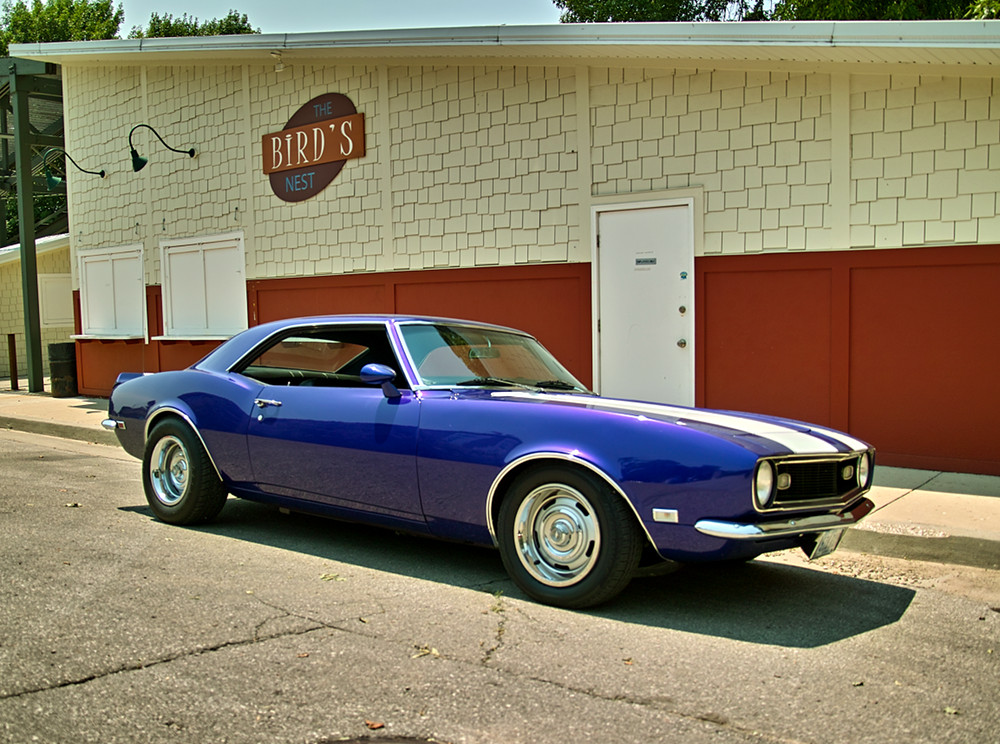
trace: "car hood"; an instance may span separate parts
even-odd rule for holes
[[[868,450],[867,444],[844,433],[823,427],[776,417],[728,411],[692,408],[665,404],[626,400],[589,395],[520,391],[491,391],[490,396],[494,399],[514,400],[547,405],[570,406],[608,413],[644,418],[694,430],[732,441],[761,454],[819,455],[836,454]]]

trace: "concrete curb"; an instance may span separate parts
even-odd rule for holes
[[[39,434],[105,445],[118,446],[118,440],[114,433],[100,428],[94,428],[62,423],[18,418],[0,415],[0,428],[35,434]]]
[[[849,552],[861,553],[946,564],[954,564],[1000,571],[1000,543],[991,540],[960,536],[929,536],[899,535],[857,528],[848,530],[841,543],[840,549]]]

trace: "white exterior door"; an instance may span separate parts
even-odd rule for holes
[[[693,205],[689,199],[665,205],[596,208],[595,214],[597,265],[598,390],[602,395],[684,405],[694,405],[694,262]]]

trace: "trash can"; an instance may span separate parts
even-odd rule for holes
[[[58,398],[73,397],[78,395],[75,344],[72,342],[48,344],[51,396]]]

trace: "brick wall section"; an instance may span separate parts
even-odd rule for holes
[[[20,261],[10,261],[0,264],[0,378],[9,379],[10,370],[7,340],[8,333],[16,334],[16,342],[19,376],[27,376],[27,355],[24,332],[22,283]],[[70,273],[69,248],[37,254],[37,270],[39,274],[63,274]],[[48,374],[48,362],[47,345],[51,343],[69,342],[74,329],[70,326],[63,328],[41,328],[41,345],[43,361],[43,374]]]
[[[704,255],[996,242],[1000,237],[995,173],[1000,163],[1000,83],[988,78],[920,77],[814,72],[479,65],[460,62],[439,66],[387,64],[258,66],[67,68],[67,145],[81,163],[109,170],[109,179],[70,177],[73,251],[141,242],[146,246],[146,283],[159,284],[159,239],[246,231],[248,279],[436,268],[456,268],[590,260],[589,206],[603,197],[632,193],[638,200],[668,196],[671,189],[701,188],[704,196]],[[324,192],[304,202],[286,204],[273,195],[261,170],[261,136],[282,128],[292,113],[314,96],[342,92],[365,114],[367,155],[349,163]],[[175,147],[197,147],[197,160],[169,153],[141,129],[136,139],[151,162],[140,174],[131,173],[126,138],[131,125],[148,121]]]

